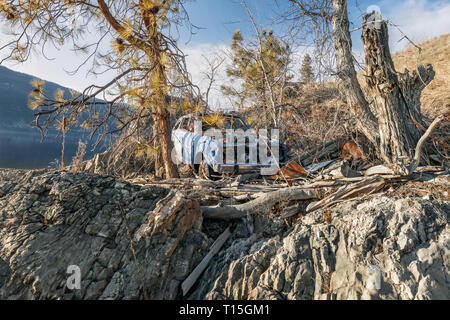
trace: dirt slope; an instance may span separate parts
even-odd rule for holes
[[[393,54],[393,58],[395,66],[398,72],[404,72],[405,67],[411,72],[418,65],[427,63],[431,63],[436,73],[435,79],[426,87],[422,94],[421,98],[423,111],[432,119],[444,111],[450,109],[450,33],[436,37],[418,44],[421,49],[420,54],[418,49],[412,45],[404,50]]]

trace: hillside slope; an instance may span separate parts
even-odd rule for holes
[[[4,128],[19,127],[29,127],[25,122],[30,122],[34,119],[33,111],[28,108],[28,95],[33,89],[30,82],[34,77],[26,74],[14,71],[0,65],[0,126]],[[51,82],[45,82],[45,93],[51,96],[58,89],[68,90],[68,89]]]
[[[418,49],[412,45],[408,48],[392,55],[397,72],[403,72],[406,67],[410,72],[416,68],[416,66],[427,63],[432,64],[436,74],[435,78],[424,90],[421,97],[422,105],[422,109],[431,119],[444,111],[450,109],[450,33],[448,33],[418,44],[422,50],[420,54]]]

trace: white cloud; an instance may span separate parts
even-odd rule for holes
[[[215,108],[224,108],[228,109],[232,107],[230,101],[221,92],[220,87],[226,82],[226,69],[230,62],[229,57],[230,46],[223,44],[202,43],[191,47],[182,48],[183,53],[186,55],[186,62],[188,70],[191,75],[193,84],[200,86],[199,87],[203,95],[205,93],[209,85],[209,81],[206,75],[209,71],[207,59],[210,61],[215,63],[224,59],[226,60],[218,68],[214,79],[215,81],[211,88],[209,100],[210,107]]]
[[[382,8],[382,13],[384,17],[388,19],[393,23],[397,25],[408,38],[415,42],[420,42],[450,32],[450,3],[446,1],[414,0],[405,0],[403,1],[387,1]],[[405,48],[409,43],[395,27],[390,27],[390,46],[392,51],[397,51]]]

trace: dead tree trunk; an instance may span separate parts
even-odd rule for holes
[[[419,73],[415,72],[410,76],[407,69],[403,75],[396,72],[389,48],[388,41],[388,30],[387,23],[383,21],[380,13],[375,12],[364,16],[362,38],[366,60],[366,72],[365,76],[368,94],[371,98],[378,116],[379,146],[382,157],[394,165],[401,158],[413,159],[416,145],[424,132],[419,128],[424,127],[422,123],[422,116],[420,110],[420,95],[425,86],[434,78],[434,72],[431,65],[419,67]]]
[[[414,149],[424,130],[420,108],[420,96],[422,91],[433,79],[435,74],[431,65],[421,66],[410,75],[407,69],[403,75],[396,72],[389,49],[387,24],[378,12],[373,12],[364,16],[362,38],[366,59],[366,75],[367,95],[373,105],[371,109],[358,81],[353,62],[351,38],[350,34],[346,0],[333,0],[333,14],[332,19],[337,61],[338,75],[343,82],[347,100],[353,111],[358,129],[375,145],[381,159],[395,171],[401,173],[404,166],[398,165],[402,159],[412,159],[414,155]]]
[[[378,143],[378,126],[376,117],[371,111],[357,78],[357,74],[353,64],[352,45],[351,36],[349,30],[349,24],[346,0],[333,0],[333,9],[332,22],[337,64],[337,74],[343,83],[347,102],[352,112],[358,128],[376,147]]]

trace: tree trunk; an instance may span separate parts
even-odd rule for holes
[[[434,77],[434,72],[431,65],[421,66],[410,75],[407,69],[404,74],[396,74],[388,44],[388,31],[387,24],[378,12],[373,12],[364,16],[364,21],[362,37],[366,59],[366,77],[367,92],[371,99],[376,116],[373,113],[357,79],[357,75],[353,64],[352,47],[349,25],[346,0],[333,0],[333,15],[332,19],[337,61],[338,75],[343,82],[347,100],[354,114],[358,129],[375,145],[381,159],[395,171],[400,172],[403,167],[398,164],[403,159],[413,159],[414,149],[421,136],[423,128],[420,106],[420,94],[427,84],[431,82]]]
[[[364,16],[362,38],[366,59],[366,81],[368,93],[371,97],[378,116],[378,124],[380,152],[383,158],[394,164],[400,159],[405,158],[409,159],[413,157],[416,145],[423,133],[419,126],[423,126],[420,108],[420,94],[423,89],[435,76],[431,65],[419,69],[424,77],[422,85],[416,71],[411,78],[407,70],[404,74],[397,75],[388,45],[388,30],[387,23],[383,21],[380,13],[374,11]]]
[[[170,117],[167,108],[168,100],[167,93],[167,85],[165,67],[162,63],[161,57],[161,53],[158,39],[159,33],[156,31],[150,40],[151,46],[150,56],[149,58],[154,67],[151,73],[151,78],[154,83],[150,84],[154,87],[152,94],[152,96],[154,127],[156,136],[154,142],[159,144],[159,149],[156,161],[155,162],[155,173],[157,176],[161,176],[160,168],[162,163],[164,167],[165,178],[178,178],[179,176],[175,164],[173,163],[171,155],[173,146],[171,140]]]
[[[153,125],[152,132],[153,148],[159,151],[157,151],[154,156],[154,168],[155,176],[160,178],[164,177],[165,174],[165,170],[162,159],[162,154],[160,150],[159,149],[161,148],[161,144],[159,138],[160,137],[159,130],[159,125],[158,120],[156,116],[153,116]]]
[[[371,111],[368,103],[359,84],[353,62],[352,47],[352,42],[349,30],[349,24],[346,0],[333,0],[333,11],[332,22],[337,64],[337,75],[343,81],[345,95],[352,112],[358,128],[369,140],[373,144],[377,147],[378,141],[378,130],[377,119]]]

